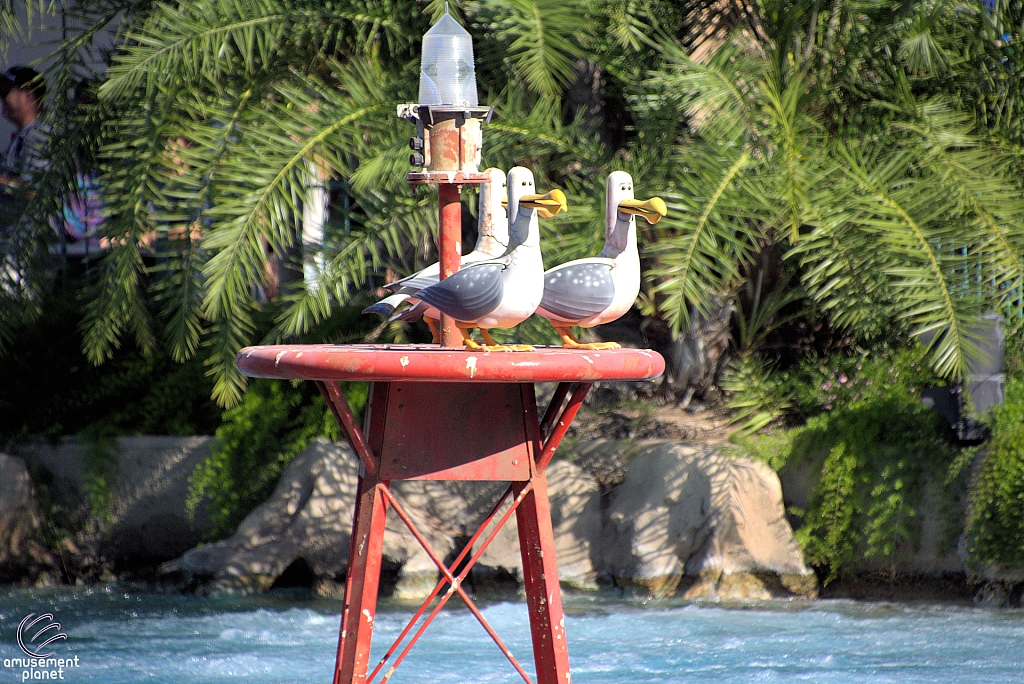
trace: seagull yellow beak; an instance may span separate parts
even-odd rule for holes
[[[520,206],[536,209],[540,217],[545,218],[550,218],[567,209],[567,199],[564,193],[558,189],[554,189],[542,195],[536,194],[523,196],[519,201]]]
[[[655,224],[667,215],[667,204],[660,198],[654,197],[648,200],[624,200],[618,204],[618,209],[624,213],[643,217],[651,224]]]

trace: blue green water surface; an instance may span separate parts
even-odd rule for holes
[[[1024,611],[829,601],[738,606],[649,603],[589,597],[569,597],[566,602],[570,654],[575,684],[606,684],[626,682],[748,682],[897,683],[934,682],[976,683],[1024,682]],[[204,599],[138,592],[120,585],[92,589],[0,590],[0,683],[22,681],[24,668],[3,666],[3,659],[20,657],[16,629],[26,613],[53,613],[69,640],[53,644],[58,657],[79,657],[79,667],[64,671],[64,681],[114,683],[331,682],[341,603],[289,594],[247,599]],[[391,682],[513,682],[521,681],[467,610],[446,608],[397,672]],[[526,611],[522,602],[480,604],[484,614],[532,676],[533,672]],[[378,656],[413,613],[408,606],[390,606],[377,613],[374,653]]]

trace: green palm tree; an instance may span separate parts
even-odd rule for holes
[[[733,291],[743,266],[764,241],[785,245],[785,258],[798,264],[804,291],[838,325],[868,337],[879,324],[904,323],[912,336],[932,340],[932,364],[944,376],[963,376],[976,346],[972,335],[982,311],[1015,309],[1017,326],[1024,273],[1020,191],[1017,123],[1011,114],[1021,97],[1019,78],[999,53],[1020,39],[1020,3],[999,3],[987,12],[980,3],[926,2],[756,2],[758,31],[740,30],[707,51],[700,63],[682,50],[668,50],[664,66],[648,81],[647,115],[657,119],[685,118],[690,124],[677,140],[675,167],[688,172],[676,175],[676,207],[651,253],[658,261],[649,272],[660,311],[681,329],[686,326],[691,306],[711,301],[701,293]]]
[[[1021,2],[994,3],[826,0],[671,3],[652,0],[466,0],[450,6],[475,36],[481,98],[498,113],[486,132],[485,163],[504,167],[523,162],[570,192],[574,213],[545,236],[549,263],[598,251],[603,176],[614,167],[630,170],[640,186],[670,193],[671,217],[643,235],[647,278],[641,306],[680,335],[741,288],[755,254],[774,243],[798,272],[801,292],[834,323],[865,339],[894,324],[933,340],[933,365],[946,376],[964,374],[972,348],[971,329],[981,311],[1015,306],[1022,286],[1019,78],[1011,53],[1021,34]],[[405,186],[408,129],[394,116],[394,104],[415,99],[420,36],[444,10],[444,2],[313,0],[81,0],[73,5],[76,26],[47,75],[55,85],[53,165],[30,208],[41,238],[82,164],[98,167],[110,216],[102,229],[111,243],[87,302],[84,336],[87,354],[98,364],[129,336],[144,350],[163,343],[181,360],[202,352],[217,380],[215,395],[224,405],[236,401],[245,386],[232,361],[242,345],[293,338],[330,316],[332,307],[354,300],[374,272],[412,270],[427,256],[436,218],[431,193]],[[269,307],[256,296],[269,260],[295,254],[302,207],[324,174],[347,181],[352,201],[347,230],[332,235],[316,288],[295,282]],[[89,70],[87,55],[115,34],[95,106],[75,107],[62,94]],[[0,311],[28,312],[32,297],[5,292]],[[34,11],[56,11],[62,3],[39,2]],[[10,4],[0,3],[0,22],[11,22]],[[14,318],[6,312],[0,323],[0,341]],[[140,245],[155,233],[155,249]]]

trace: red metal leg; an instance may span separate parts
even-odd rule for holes
[[[542,450],[536,461],[538,470],[543,471],[551,461],[557,448],[567,432],[569,427],[582,405],[586,395],[591,387],[591,383],[576,383],[566,406],[561,413],[547,437]]]
[[[317,386],[350,444],[363,463],[369,475],[377,475],[377,460],[367,443],[363,433],[358,426],[354,415],[343,392],[337,382],[318,382]]]
[[[378,488],[388,489],[388,482],[361,476],[359,481],[351,541],[341,630],[335,670],[334,684],[349,684],[365,682],[368,668],[380,573],[387,504],[386,497]]]
[[[406,637],[422,616],[428,607],[448,582],[445,578],[436,584],[434,588],[383,657],[375,669],[369,676],[369,680],[372,681],[398,649]],[[509,496],[512,490],[511,485],[480,524],[476,532],[469,541],[465,544],[463,549],[451,565],[452,569],[458,567],[462,562],[472,551],[474,545],[494,518],[501,506]],[[468,571],[464,567],[461,577],[468,575]],[[501,523],[498,528],[505,523]]]
[[[444,279],[459,270],[461,258],[461,210],[460,185],[441,183],[438,187],[439,225],[439,238],[438,242],[440,269],[440,279]],[[441,320],[441,346],[448,348],[462,348],[462,336],[451,317],[442,313]]]
[[[450,568],[444,564],[419,531],[397,501],[387,491],[385,495],[397,514],[417,540],[440,571],[450,587],[444,598],[440,602],[399,656],[390,670],[385,675],[381,683],[388,681],[397,667],[409,652],[423,632],[453,593],[457,594],[527,684],[533,684],[528,675],[511,653],[464,590],[461,585],[471,568],[479,558],[518,505],[523,499],[517,498],[512,507],[506,514],[484,542],[481,548],[456,578],[452,573],[453,564]],[[478,534],[482,533],[487,524],[487,520],[479,527]],[[423,605],[424,610],[431,600],[431,596]],[[377,673],[376,669],[370,679]]]
[[[571,680],[557,567],[545,472],[539,469],[529,482],[517,482],[512,485],[517,495],[531,482],[534,490],[528,493],[516,513],[522,558],[524,578],[537,674],[539,684],[570,684]]]
[[[546,437],[550,432],[551,428],[563,405],[566,397],[571,389],[573,389],[576,383],[564,382],[560,382],[557,386],[540,422],[540,433],[542,437]]]

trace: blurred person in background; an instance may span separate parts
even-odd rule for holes
[[[9,68],[0,76],[0,97],[3,116],[16,126],[0,160],[0,288],[10,294],[23,290],[25,282],[24,276],[29,260],[25,258],[31,251],[25,241],[30,239],[31,231],[19,229],[28,202],[34,194],[32,186],[33,176],[49,167],[44,153],[49,129],[42,119],[42,105],[46,90],[45,84],[38,72],[29,67],[17,65]]]
[[[48,131],[41,118],[42,104],[46,91],[45,83],[37,71],[27,66],[12,66],[0,76],[0,94],[3,116],[16,126],[0,162],[0,182],[8,184],[30,184],[32,173],[46,169],[48,163],[42,153]]]

